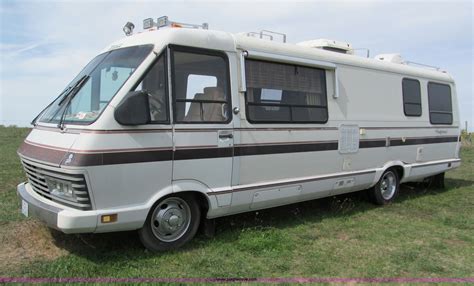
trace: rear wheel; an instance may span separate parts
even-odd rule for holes
[[[183,194],[166,197],[157,202],[151,210],[142,229],[139,230],[139,236],[141,241],[146,248],[152,251],[164,251],[177,248],[183,245],[194,237],[198,229],[200,221],[200,208],[193,196],[189,194]]]
[[[373,188],[369,190],[369,195],[373,203],[380,205],[388,204],[394,201],[399,192],[399,180],[397,172],[393,169],[387,169],[383,174],[380,179],[377,183]]]
[[[445,174],[444,172],[437,175],[433,176],[429,178],[430,182],[430,183],[429,187],[432,189],[444,189],[445,187]]]

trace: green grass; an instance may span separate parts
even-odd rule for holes
[[[30,130],[26,128],[20,128],[4,127],[0,125],[0,144],[1,148],[0,157],[0,226],[9,221],[17,221],[22,219],[21,215],[18,211],[19,203],[15,190],[18,183],[25,180],[25,176],[18,157],[16,151],[25,137],[26,137]]]
[[[0,204],[0,237],[3,247],[29,247],[24,240],[41,238],[41,243],[32,244],[36,254],[23,259],[11,254],[7,257],[0,257],[0,276],[55,277],[303,277],[473,277],[474,271],[474,147],[465,147],[462,151],[463,166],[447,174],[446,190],[429,190],[404,186],[396,203],[385,207],[377,207],[367,202],[363,193],[358,193],[313,201],[262,211],[226,217],[217,220],[217,231],[214,238],[207,238],[200,234],[190,243],[180,250],[155,255],[143,249],[135,232],[105,234],[67,235],[53,231],[50,237],[43,226],[19,215],[15,185],[25,179],[15,151],[29,130],[2,127],[0,133],[3,148],[1,164]],[[25,237],[12,235],[12,231],[20,226]],[[47,256],[43,255],[50,252],[59,254]]]

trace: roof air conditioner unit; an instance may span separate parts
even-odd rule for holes
[[[297,45],[305,47],[313,48],[317,48],[330,51],[347,54],[353,54],[353,49],[351,44],[345,42],[326,39],[317,39],[315,40],[311,40],[298,43],[297,44]]]

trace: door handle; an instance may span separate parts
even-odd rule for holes
[[[219,134],[219,138],[222,139],[231,139],[233,138],[233,134],[231,133],[227,134]]]

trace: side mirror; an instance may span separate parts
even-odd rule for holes
[[[151,120],[150,116],[149,103],[148,93],[141,91],[130,91],[125,97],[116,108],[114,114],[115,120],[119,123],[123,125],[141,125],[149,123]]]

